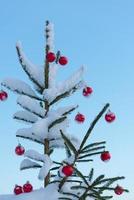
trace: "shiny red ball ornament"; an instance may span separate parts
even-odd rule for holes
[[[67,57],[63,56],[62,55],[59,59],[59,64],[61,65],[65,65],[69,62],[68,61]]]
[[[20,156],[24,154],[25,150],[25,149],[20,143],[17,147],[16,145],[15,152],[16,154]]]
[[[68,166],[65,166],[62,168],[62,172],[65,174],[63,175],[70,176],[73,174],[74,170],[73,166],[70,165],[66,165]]]
[[[109,151],[103,151],[105,152],[101,153],[101,160],[105,162],[109,161],[111,159],[111,155],[110,155]]]
[[[105,116],[105,120],[109,123],[113,122],[114,121],[116,117],[114,113],[110,111],[108,111]]]
[[[29,181],[27,181],[23,186],[23,191],[26,193],[28,193],[32,191],[33,189],[33,187]]]
[[[1,91],[0,94],[0,100],[3,101],[7,99],[8,98],[8,94],[4,91]]]
[[[14,194],[18,195],[24,192],[23,191],[23,190],[21,186],[17,185],[15,185],[14,192]]]
[[[83,90],[83,96],[87,97],[91,95],[93,91],[94,90],[90,87],[85,87]]]
[[[80,123],[83,123],[85,120],[85,116],[83,114],[79,113],[75,116],[75,120]]]
[[[115,194],[120,195],[124,192],[124,189],[120,186],[118,184],[114,190]]]
[[[47,61],[50,62],[54,62],[56,59],[56,57],[54,53],[53,52],[49,52],[46,56]]]

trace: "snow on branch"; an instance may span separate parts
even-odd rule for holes
[[[61,107],[55,110],[52,109],[48,111],[47,116],[47,117],[52,119],[53,117],[53,120],[56,119],[56,115],[58,119],[58,117],[66,116],[66,115],[71,113],[72,112],[79,107],[77,106],[79,105],[74,105],[72,106],[67,106]]]
[[[43,180],[47,175],[51,167],[51,166],[53,163],[49,156],[46,154],[41,154],[34,150],[27,150],[24,155],[26,155],[24,156],[34,160],[43,162],[43,166],[41,168],[39,172],[38,178],[41,180]],[[39,164],[38,166],[37,163],[29,161],[29,159],[26,160],[28,161],[23,161],[21,165],[21,167],[25,167],[25,168],[29,166],[30,169],[30,165],[32,169],[33,166],[32,165],[39,167],[41,166]]]
[[[65,133],[66,131],[66,130],[69,126],[69,121],[66,117],[65,120],[63,117],[64,120],[59,123],[58,123],[53,126],[50,127],[52,128],[49,128],[48,140],[49,138],[50,140],[54,138],[56,138],[60,136],[60,129],[62,129]]]
[[[45,159],[44,164],[40,170],[39,173],[38,178],[41,180],[43,180],[48,174],[53,163],[49,156],[46,154],[45,155]]]
[[[58,112],[54,111],[52,112],[49,111],[48,115],[45,119],[41,119],[34,123],[31,129],[32,129],[32,133],[43,141],[46,137],[50,142],[51,149],[52,148],[61,148],[65,147],[64,144],[64,142],[61,136],[60,132],[61,128],[66,134],[66,130],[69,125],[69,121],[66,116],[60,116]],[[73,136],[68,137],[74,142],[76,146],[79,144],[78,139]],[[62,114],[67,111],[71,108],[72,109],[71,107],[68,107],[68,109],[62,109],[60,114]]]
[[[65,148],[64,140],[59,136],[56,138],[54,138],[50,139],[50,148]],[[66,137],[70,139],[68,140],[72,140],[71,141],[76,148],[77,150],[79,147],[80,143],[79,139],[74,136],[70,134],[67,133],[64,135],[68,136]]]
[[[22,95],[18,97],[17,102],[21,107],[34,114],[42,118],[45,116],[46,110],[40,106],[39,102],[37,101],[36,100],[24,95]]]
[[[30,128],[21,128],[23,129],[19,129],[16,133],[16,137],[22,138],[25,139],[38,143],[44,145],[44,140],[39,137],[40,136],[35,135],[32,133],[32,129]]]
[[[49,64],[49,88],[51,88],[55,87],[56,81],[56,76],[58,68],[58,65],[56,64]]]
[[[1,84],[3,86],[4,86],[12,91],[22,95],[26,95],[33,98],[37,98],[38,100],[38,97],[28,84],[23,81],[13,78],[7,78],[3,80]]]
[[[28,111],[20,111],[16,112],[13,116],[13,118],[20,122],[21,122],[31,123],[29,124],[34,123],[38,120],[38,117],[32,113],[31,113]]]
[[[81,88],[83,86],[84,82],[82,76],[83,76],[84,68],[85,67],[80,67],[79,70],[76,71],[71,77],[66,80],[62,82],[57,84],[55,87],[47,89],[45,89],[43,93],[44,97],[44,99],[45,99],[50,102],[49,104],[51,105],[55,103],[61,99],[66,97],[70,95],[76,91],[76,90]]]
[[[46,41],[46,45],[50,46],[49,47],[49,50],[52,51],[53,51],[54,47],[53,45],[54,35],[54,25],[50,22],[49,21],[46,25],[46,39],[47,37]]]
[[[37,163],[32,161],[28,159],[24,159],[21,163],[20,166],[20,170],[22,170],[34,168],[41,168],[42,166]]]
[[[71,75],[71,77],[64,81],[59,84],[59,94],[63,94],[64,92],[68,91],[73,88],[77,84],[83,80],[84,67],[83,66],[81,67],[75,72]]]
[[[33,124],[32,129],[33,134],[36,136],[40,137],[40,138],[44,139],[48,137],[48,123],[47,118],[39,120],[37,122]]]
[[[67,117],[66,116],[62,116],[61,113],[58,112],[54,110],[50,110],[52,111],[49,111],[45,117],[46,118],[40,119],[35,123],[33,124],[32,129],[33,134],[37,135],[38,136],[43,139],[48,138],[48,136],[50,133],[50,132],[54,127],[57,128],[59,127],[60,128],[62,123],[66,120]],[[55,129],[55,134],[57,134],[56,131]],[[66,127],[65,123],[64,126]],[[63,124],[62,127],[63,129]]]
[[[60,116],[55,114],[57,113],[52,113],[54,114],[50,116],[43,119],[38,120],[37,122],[33,124],[32,129],[33,134],[38,136],[39,137],[43,139],[48,138],[49,138],[50,133],[51,135],[51,129],[52,131],[54,127],[55,129],[54,128],[55,132],[55,135],[57,135],[57,130],[59,130],[62,126],[62,129],[64,125],[65,129],[68,125],[68,121],[66,116]]]
[[[24,156],[37,161],[45,162],[46,161],[46,157],[49,157],[47,155],[41,154],[34,150],[27,150],[24,155]]]
[[[13,118],[19,121],[20,122],[22,122],[31,123],[29,124],[34,123],[38,120],[38,117],[32,113],[28,112],[30,111],[24,111],[23,110],[16,112],[13,116]]]
[[[21,44],[21,42],[17,42],[16,47],[20,63],[23,69],[26,73],[31,81],[38,87],[35,88],[38,88],[38,91],[42,92],[45,87],[44,84],[44,77],[43,68],[44,67],[40,68],[32,63],[28,59],[23,51]]]

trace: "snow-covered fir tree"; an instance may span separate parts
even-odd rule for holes
[[[63,82],[57,82],[56,79],[58,65],[66,65],[68,61],[66,57],[61,55],[60,51],[54,54],[53,43],[53,24],[47,21],[45,30],[46,36],[45,61],[44,65],[41,67],[34,65],[26,56],[20,42],[17,42],[16,47],[20,63],[24,71],[33,84],[33,88],[28,84],[21,80],[12,78],[7,78],[2,81],[1,85],[9,89],[18,95],[17,102],[22,109],[14,114],[13,118],[25,123],[29,123],[29,128],[19,129],[16,134],[16,137],[25,139],[31,142],[35,142],[42,146],[44,150],[44,155],[34,149],[25,150],[20,144],[16,148],[16,154],[25,156],[24,160],[20,164],[20,170],[27,170],[37,168],[38,172],[38,178],[44,182],[44,188],[33,190],[31,183],[27,183],[22,187],[17,185],[14,189],[14,194],[8,195],[0,195],[0,200],[79,200],[105,200],[113,198],[113,193],[120,195],[128,190],[115,183],[117,180],[124,179],[124,177],[119,177],[107,178],[103,174],[97,177],[94,177],[94,169],[92,168],[85,174],[79,170],[79,163],[93,162],[93,156],[97,155],[101,156],[102,161],[106,161],[110,159],[110,153],[104,149],[106,142],[102,141],[94,143],[89,143],[89,137],[94,127],[101,117],[105,114],[105,120],[109,123],[115,120],[115,115],[110,111],[106,112],[110,105],[107,103],[102,109],[91,123],[89,128],[81,141],[73,135],[68,133],[68,125],[70,122],[68,119],[68,115],[76,109],[78,108],[78,105],[59,107],[57,103],[68,97],[72,96],[76,91],[82,88],[84,96],[89,96],[93,91],[91,87],[86,86],[83,77],[84,68],[80,67],[79,69]],[[66,154],[66,158],[60,162],[52,159],[52,155],[56,148],[61,148],[65,150]],[[82,114],[78,113],[74,119],[80,123],[84,122],[85,118]],[[0,95],[0,99],[3,100],[8,97],[6,91],[1,91]]]

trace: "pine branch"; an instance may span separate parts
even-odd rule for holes
[[[58,64],[59,59],[61,54],[60,55],[60,51],[57,51],[56,55],[56,59],[55,63]]]
[[[41,166],[37,164],[33,166],[29,166],[20,168],[21,172],[23,170],[31,169],[34,169],[41,168]]]
[[[28,107],[23,105],[19,102],[16,103],[19,105],[24,109],[36,115],[41,118],[45,118],[37,112],[33,110],[32,110]]]
[[[58,95],[52,102],[51,101],[49,105],[52,105],[60,100],[65,98],[69,96],[71,95],[69,94],[72,94],[77,91],[77,90],[79,87],[80,84],[81,86],[82,81],[81,81],[78,83],[72,88],[68,91],[64,92],[65,93]]]
[[[70,150],[68,146],[67,146],[65,142],[65,147],[66,153],[68,158],[72,155]]]
[[[72,150],[75,156],[75,160],[72,164],[73,168],[75,163],[76,162],[81,160],[78,159],[82,159],[89,156],[102,153],[103,152],[95,152],[81,156],[78,156],[82,153],[80,152],[89,152],[96,151],[105,147],[106,146],[98,146],[106,143],[104,142],[95,143],[88,145],[87,146],[83,148],[83,147],[91,132],[97,122],[106,110],[108,108],[109,104],[106,104],[104,107],[92,123],[80,146],[79,150],[76,150],[75,148],[69,139],[64,135],[62,131],[61,130],[61,134],[64,140],[67,147]],[[104,179],[104,175],[101,175],[95,179],[93,183],[90,185],[88,185],[88,183],[86,179],[82,173],[76,168],[74,168],[77,175],[82,178],[82,180],[86,183],[88,187],[87,188],[83,194],[79,199],[84,200],[88,194],[88,191],[92,191],[93,193],[92,195],[98,199],[103,200],[105,200],[111,198],[111,196],[107,196],[107,198],[100,196],[101,191],[104,190],[110,190],[110,189],[109,185],[110,185],[115,181],[120,180],[118,179],[122,179],[125,177],[116,177],[110,180],[111,179]],[[64,177],[60,182],[59,186],[59,190],[61,190],[61,189],[64,184],[64,183],[68,181],[68,177]],[[98,184],[107,183],[105,182],[110,181],[110,184],[107,186],[97,187],[98,188],[97,191],[95,189]],[[93,177],[93,169],[91,169],[89,176],[89,181],[91,181]],[[129,191],[127,190],[125,189],[125,191]]]
[[[80,146],[80,150],[81,150],[86,142],[92,131],[94,127],[98,121],[102,116],[110,105],[111,104],[107,103],[96,117],[91,124],[84,138],[83,139],[83,140]]]
[[[17,88],[13,90],[11,89],[10,85],[8,85],[3,82],[2,81],[1,85],[12,91],[18,93],[16,94],[25,95],[29,97],[30,97],[39,101],[41,101],[43,100],[39,97],[28,93],[24,91],[21,91],[18,89]]]
[[[102,188],[103,190],[112,191],[110,190],[114,191],[115,189],[115,187],[94,187],[94,189],[98,189],[97,190]],[[126,189],[123,189],[124,192],[130,192]]]
[[[67,182],[73,183],[77,183],[81,184],[82,182],[83,181],[75,180],[67,180]]]
[[[93,183],[88,186],[85,191],[81,196],[80,199],[81,199],[85,198],[88,194],[88,192],[90,192],[89,195],[98,198],[96,199],[104,200],[109,199],[112,197],[110,196],[101,196],[101,193],[106,190],[112,190],[116,189],[112,187],[108,187],[116,181],[119,180],[124,179],[124,177],[116,177],[112,178],[104,179],[104,175],[101,175],[97,177],[93,182]],[[91,181],[93,177],[93,169],[91,169],[89,177],[89,181]],[[103,183],[106,185],[99,186],[97,186],[101,184]],[[128,190],[126,189],[123,190],[126,192],[128,192]],[[94,193],[91,193],[92,192]]]
[[[89,185],[86,179],[82,173],[76,168],[74,168],[76,173],[78,176],[78,178],[79,176],[88,187]]]
[[[91,182],[93,178],[94,173],[94,169],[92,168],[89,174],[89,181]]]
[[[43,141],[41,141],[37,139],[26,136],[18,135],[17,133],[16,137],[17,137],[29,140],[37,143],[40,144],[44,145]]]
[[[59,165],[58,167],[54,167],[49,170],[51,171],[58,170],[59,169]]]
[[[103,175],[98,176],[94,181],[93,180],[92,187],[96,185],[103,179],[104,179],[105,176]]]
[[[85,186],[77,185],[75,186],[73,186],[70,188],[75,190],[76,189],[86,189],[86,187]]]
[[[85,158],[85,157],[93,155],[103,153],[101,152],[93,153],[89,155],[89,154],[85,156],[86,155],[79,157],[79,156],[83,147],[87,140],[91,132],[98,121],[110,105],[107,103],[96,117],[91,124],[91,125],[88,130],[84,138],[81,143],[80,147],[77,151],[74,146],[68,138],[63,134],[62,130],[61,129],[61,134],[66,144],[73,152],[75,156],[75,159],[73,163],[72,164],[73,167],[76,161],[77,163],[77,161],[80,162],[80,159]],[[61,181],[59,185],[59,190],[61,190],[62,186],[63,186],[67,179],[67,177],[64,177]]]
[[[62,165],[63,165],[61,162],[53,161],[53,163],[61,166]]]
[[[71,164],[74,168],[74,166],[77,160],[79,155],[79,151],[76,150],[76,149],[70,140],[63,134],[62,130],[60,130],[61,134],[62,137],[66,145],[67,146],[71,149],[69,150],[72,150],[75,156],[74,162]],[[66,182],[67,182],[68,177],[64,177],[60,182],[59,187],[59,191],[60,191],[62,187],[65,183]],[[73,168],[75,169],[78,176],[85,180],[86,183],[86,180],[82,174],[80,174],[82,173],[77,170],[79,169]]]
[[[61,135],[64,140],[66,145],[69,146],[69,147],[73,152],[76,156],[77,153],[77,150],[76,149],[70,140],[63,134],[62,130],[60,130]]]
[[[62,122],[66,119],[67,119],[66,115],[65,117],[62,117],[57,119],[51,123],[48,127],[48,131],[56,125],[61,123]]]
[[[28,159],[24,159],[21,163],[20,168],[20,170],[32,169],[35,168],[33,169],[37,168],[41,168],[42,166],[37,163],[32,161]]]
[[[76,162],[92,162],[94,160],[92,159],[77,159]]]
[[[102,144],[106,144],[106,142],[104,141],[100,142],[97,142],[86,145],[82,150],[82,151],[86,151],[86,150],[91,148],[92,147],[98,146]]]
[[[32,124],[36,122],[37,122],[38,118],[38,117],[34,115],[34,114],[27,111],[21,110],[22,111],[18,111],[13,115],[13,119],[17,119],[16,120]]]
[[[45,88],[46,89],[48,89],[49,85],[49,63],[46,58],[46,56],[48,53],[50,48],[49,45],[46,45],[45,52],[45,59],[44,72]],[[50,149],[49,145],[49,141],[50,140],[46,139],[44,141],[44,154],[50,155],[49,154]],[[50,180],[50,173],[47,173],[49,174],[45,177],[44,182],[44,187],[45,187],[49,184]],[[46,44],[49,37],[47,26],[49,25],[49,21],[46,21]],[[49,106],[48,101],[45,101],[45,108],[47,112],[46,111],[46,116],[49,110],[49,108],[50,104]]]
[[[109,185],[113,184],[115,181],[124,179],[126,177],[122,176],[121,177],[117,177],[109,178],[98,181],[97,185],[98,184],[101,184],[106,183],[110,181]]]
[[[85,154],[90,152],[95,151],[102,149],[104,150],[105,148],[105,146],[99,146],[95,148],[90,148],[86,150],[81,151],[81,154]]]
[[[76,197],[74,198],[79,198],[79,196],[75,194],[67,192],[63,192],[64,195],[68,195],[73,197],[71,198]]]
[[[102,198],[98,192],[91,187],[93,186],[88,186],[90,187],[86,188],[85,192],[80,196],[79,200],[85,200],[87,196],[91,195],[89,196],[91,197],[95,197],[95,199],[100,200],[104,200],[106,199]],[[87,193],[90,192],[90,194]],[[92,192],[92,193],[91,194],[91,192]]]
[[[100,152],[89,153],[91,154],[86,154],[82,156],[77,157],[80,159],[81,159],[95,155],[97,155],[103,153],[105,151],[98,151]]]
[[[65,183],[66,182],[68,177],[65,177],[60,181],[59,186],[59,191],[60,191],[62,187]]]
[[[28,123],[31,123],[32,124],[36,122],[33,120],[28,120],[24,118],[18,116],[14,116],[13,119],[14,119]]]
[[[78,105],[73,108],[64,113],[63,112],[63,116],[67,115],[74,111],[74,110],[78,108]]]

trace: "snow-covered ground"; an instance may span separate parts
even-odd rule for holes
[[[11,194],[13,195],[0,195],[0,200],[58,200],[58,197],[60,197],[58,191],[57,193],[56,188],[52,188],[55,187],[51,185],[50,187],[47,187],[47,189],[42,188],[38,190],[36,190],[32,192],[28,193],[24,193],[17,195]]]

